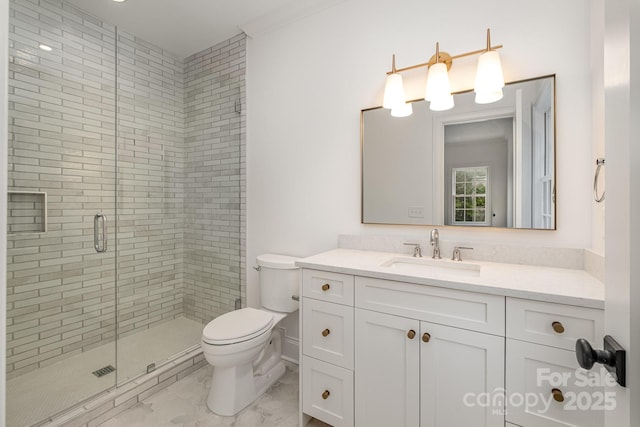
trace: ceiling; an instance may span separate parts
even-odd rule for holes
[[[186,57],[228,39],[244,30],[245,32],[262,30],[266,27],[294,19],[293,14],[302,15],[310,13],[320,5],[321,1],[317,0],[127,0],[121,4],[110,0],[64,0],[95,16],[119,27],[180,57]],[[334,3],[326,0],[321,3]]]
[[[513,138],[513,117],[506,118],[490,119],[481,121],[448,125],[445,128],[445,143],[465,143],[479,141],[509,140]]]

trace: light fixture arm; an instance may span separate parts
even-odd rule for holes
[[[487,51],[491,50],[491,46],[490,33],[490,29],[487,29]]]
[[[491,50],[497,50],[503,48],[503,45],[491,46],[490,33],[490,29],[487,29],[487,44],[486,48],[460,54],[452,56],[445,52],[439,52],[439,43],[436,44],[436,54],[430,58],[429,62],[423,63],[401,68],[395,68],[395,55],[393,55],[392,71],[385,73],[388,75],[395,73],[399,73],[414,69],[428,67],[438,62],[443,62],[447,64],[447,68],[450,68],[453,60],[465,57],[481,54]]]

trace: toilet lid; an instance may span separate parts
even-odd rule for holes
[[[214,319],[204,328],[202,336],[203,341],[212,344],[222,345],[245,341],[262,334],[272,326],[273,322],[273,315],[267,312],[251,308],[245,308],[227,313]]]

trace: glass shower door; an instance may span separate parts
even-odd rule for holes
[[[45,0],[19,0],[10,3],[9,144],[7,362],[7,423],[12,426],[32,425],[115,385],[115,252],[112,248],[115,238],[115,36],[114,28],[64,3]]]
[[[244,75],[230,64],[226,72],[220,64],[229,59],[212,48],[183,60],[118,28],[118,126],[118,269],[117,273],[118,365],[118,385],[199,348],[202,329],[211,319],[235,309],[241,295],[241,243],[242,125],[241,100]]]

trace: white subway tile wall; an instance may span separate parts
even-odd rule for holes
[[[189,57],[185,60],[185,97],[186,115],[185,138],[186,165],[185,174],[185,262],[184,293],[185,313],[187,317],[205,322],[216,316],[234,309],[235,300],[241,296],[240,285],[244,254],[241,245],[244,221],[241,216],[244,206],[244,154],[242,150],[244,143],[245,53],[246,36],[242,34]]]
[[[117,216],[117,289],[118,337],[123,336],[176,317],[183,316],[184,190],[184,88],[183,61],[162,50],[118,29],[117,110],[118,159],[117,192],[118,205]]]
[[[10,2],[9,169],[9,191],[47,192],[48,201],[48,231],[44,233],[18,233],[8,237],[7,373],[10,378],[113,340],[115,335],[115,251],[99,254],[93,249],[93,217],[101,209],[111,218],[115,201],[115,28],[97,20],[64,3],[33,0],[20,0]],[[39,49],[40,43],[52,47],[51,52]],[[108,240],[113,241],[115,227],[111,227]]]
[[[118,57],[116,65],[116,28],[58,0],[12,0],[10,21],[9,184],[11,190],[48,193],[48,232],[39,234],[32,224],[8,238],[8,298],[7,373],[13,377],[94,347],[176,317],[184,316],[204,322],[234,308],[235,299],[244,296],[244,250],[245,216],[244,111],[238,112],[244,103],[245,35],[239,36],[183,60],[132,35],[118,31]],[[101,254],[94,252],[93,217],[100,210],[109,217],[108,252]],[[39,43],[52,47],[50,53],[38,49]],[[32,206],[33,219],[41,207]],[[15,217],[12,224],[26,220]]]

